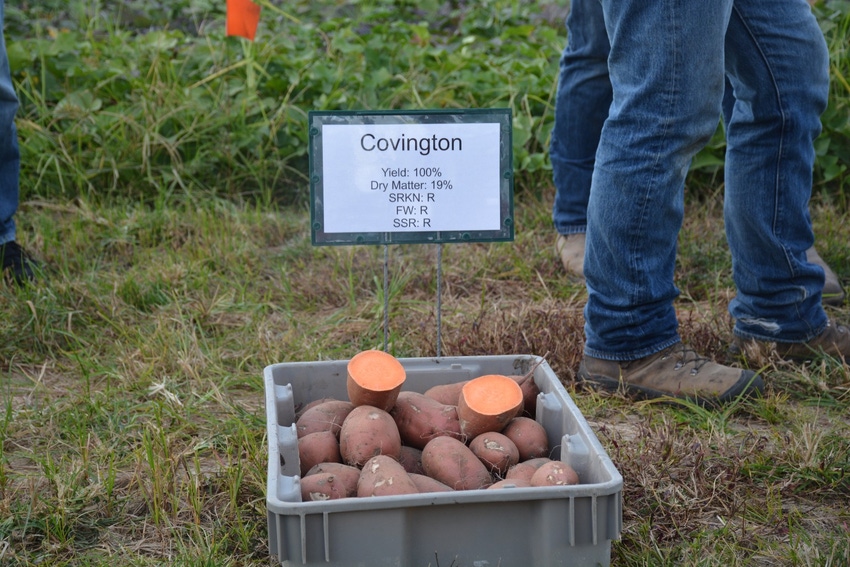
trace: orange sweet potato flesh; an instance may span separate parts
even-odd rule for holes
[[[425,447],[422,453],[422,464],[426,475],[439,481],[456,490],[469,490],[485,488],[492,483],[492,479],[486,467],[464,443],[452,437],[443,436],[432,439]]]
[[[342,426],[339,439],[340,451],[343,462],[352,466],[361,467],[369,459],[379,454],[388,455],[395,459],[399,458],[402,444],[398,429],[391,415],[382,409],[365,405],[361,405],[353,409],[346,418]]]
[[[397,425],[403,444],[422,450],[431,439],[436,437],[446,435],[458,438],[462,437],[458,415],[456,406],[445,405],[421,393],[410,391],[402,391],[398,396],[396,403],[390,412]]]
[[[462,433],[470,440],[482,433],[493,431],[500,432],[510,420],[517,416],[523,409],[523,393],[517,382],[504,375],[491,374],[472,379],[463,386],[457,408]]]
[[[406,378],[406,372],[402,364],[393,356],[385,352],[373,349],[360,352],[350,359],[347,365],[347,388],[349,400],[354,406],[367,405],[388,411],[392,408]]]

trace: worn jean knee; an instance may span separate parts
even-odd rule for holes
[[[612,93],[607,64],[609,44],[600,0],[572,0],[566,23],[568,42],[561,56],[555,108],[555,120],[550,142],[550,156],[556,193],[553,208],[553,222],[556,230],[563,235],[586,231],[586,213],[596,152],[602,127],[608,114]]]
[[[829,87],[828,50],[816,20],[806,3],[793,1],[765,3],[758,0],[736,0],[726,37],[726,67],[735,95],[735,103],[727,123],[727,149],[725,175],[725,226],[730,247],[737,293],[729,308],[735,320],[735,333],[743,337],[792,342],[812,339],[827,323],[820,299],[824,280],[823,269],[806,261],[806,251],[815,242],[808,205],[811,194],[812,172],[815,158],[813,141],[821,131],[820,115],[826,107]]]
[[[628,360],[648,356],[680,340],[673,301],[679,293],[674,283],[676,244],[684,212],[684,182],[692,157],[711,138],[719,121],[724,85],[723,42],[732,0],[707,3],[700,0],[661,0],[649,4],[643,0],[602,0],[610,46],[609,69],[615,98],[599,142],[588,210],[587,249],[584,267],[589,297],[585,309],[586,355],[612,360]]]
[[[5,38],[2,31],[4,19],[4,2],[0,0],[0,245],[15,239],[15,228],[14,215],[18,207],[19,195],[19,173],[20,159],[18,142],[14,119],[18,106],[18,100],[14,90],[5,43]]]

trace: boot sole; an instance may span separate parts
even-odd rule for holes
[[[622,390],[629,395],[638,399],[649,399],[670,398],[691,401],[703,406],[717,407],[733,401],[741,397],[760,396],[764,389],[763,379],[753,371],[743,371],[741,377],[736,384],[721,396],[716,398],[709,398],[684,394],[675,394],[635,385],[624,381],[616,380],[604,375],[590,375],[582,365],[577,375],[579,381],[609,392],[616,392]]]

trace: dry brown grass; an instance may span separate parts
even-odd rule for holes
[[[82,220],[66,211],[39,206],[24,208],[37,254],[51,266],[50,278],[38,288],[21,292],[0,288],[6,316],[0,323],[0,565],[268,565],[265,513],[265,417],[260,377],[265,364],[287,361],[341,359],[383,342],[382,249],[367,247],[311,248],[302,212],[184,211],[105,210]],[[597,393],[574,382],[583,343],[584,286],[563,277],[553,251],[548,209],[551,193],[518,198],[516,242],[444,246],[441,355],[545,354],[624,477],[624,530],[614,547],[612,565],[845,565],[850,563],[850,517],[844,504],[850,497],[850,367],[826,358],[802,367],[763,359],[768,385],[764,398],[713,411],[694,406],[632,401],[618,394]],[[677,304],[682,338],[705,354],[723,359],[730,335],[725,259],[716,205],[692,209],[682,235],[683,255],[710,245],[711,267],[683,256],[678,273],[683,297]],[[436,349],[436,254],[433,245],[390,248],[389,348],[400,357],[434,356]],[[830,226],[819,228],[826,239],[844,237]],[[833,312],[847,319],[848,309]]]

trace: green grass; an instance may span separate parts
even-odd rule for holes
[[[265,417],[261,379],[263,366],[274,362],[341,359],[382,343],[382,252],[372,247],[311,248],[304,210],[268,211],[209,200],[197,206],[156,210],[140,205],[90,209],[84,201],[61,207],[25,203],[20,218],[25,241],[45,264],[47,273],[40,286],[21,290],[1,286],[0,357],[4,379],[0,384],[0,557],[9,565],[205,564],[218,565],[268,564],[265,512]],[[693,406],[637,403],[584,390],[573,383],[582,341],[582,288],[562,276],[553,253],[545,196],[517,198],[518,237],[514,243],[446,245],[443,256],[444,281],[442,347],[444,356],[545,352],[624,477],[624,532],[612,551],[614,565],[840,564],[847,559],[848,513],[839,503],[850,497],[850,419],[850,368],[829,359],[802,368],[767,362],[767,396],[717,412]],[[434,248],[426,245],[391,247],[390,343],[399,356],[431,356],[435,353]],[[730,289],[720,286],[708,291],[700,275],[680,270],[680,286],[697,285],[705,299],[680,301],[683,337],[705,352],[721,356],[730,331],[725,308]],[[715,207],[690,212],[681,240],[686,248],[705,238]],[[834,311],[846,320],[848,308]],[[723,228],[714,216],[715,235]]]
[[[446,245],[443,250],[442,355],[548,354],[550,364],[565,384],[624,478],[624,530],[612,553],[612,565],[842,565],[850,563],[850,475],[850,367],[828,358],[802,367],[765,359],[766,396],[718,412],[684,404],[639,403],[582,389],[574,380],[582,348],[584,288],[564,277],[554,256],[550,212],[553,193],[545,156],[558,51],[564,40],[557,8],[496,0],[474,6],[431,3],[289,3],[285,9],[303,24],[265,12],[256,44],[223,38],[222,2],[112,2],[47,0],[7,8],[7,32],[23,106],[18,122],[24,160],[19,239],[45,266],[39,285],[21,290],[0,284],[0,564],[12,566],[203,565],[268,565],[265,415],[261,373],[268,363],[341,359],[383,343],[383,250],[376,247],[311,247],[305,176],[305,115],[309,109],[512,106],[517,160],[516,237],[512,243]],[[721,359],[729,339],[730,261],[723,237],[720,175],[708,164],[692,176],[677,273],[682,337],[703,352]],[[833,91],[821,144],[812,210],[820,251],[846,284],[850,279],[845,182],[847,97],[846,4],[832,1],[817,7],[833,58]],[[423,245],[390,247],[389,348],[400,357],[433,356],[436,348],[435,248]],[[829,311],[848,322],[850,307]],[[703,156],[723,150],[717,139]]]

